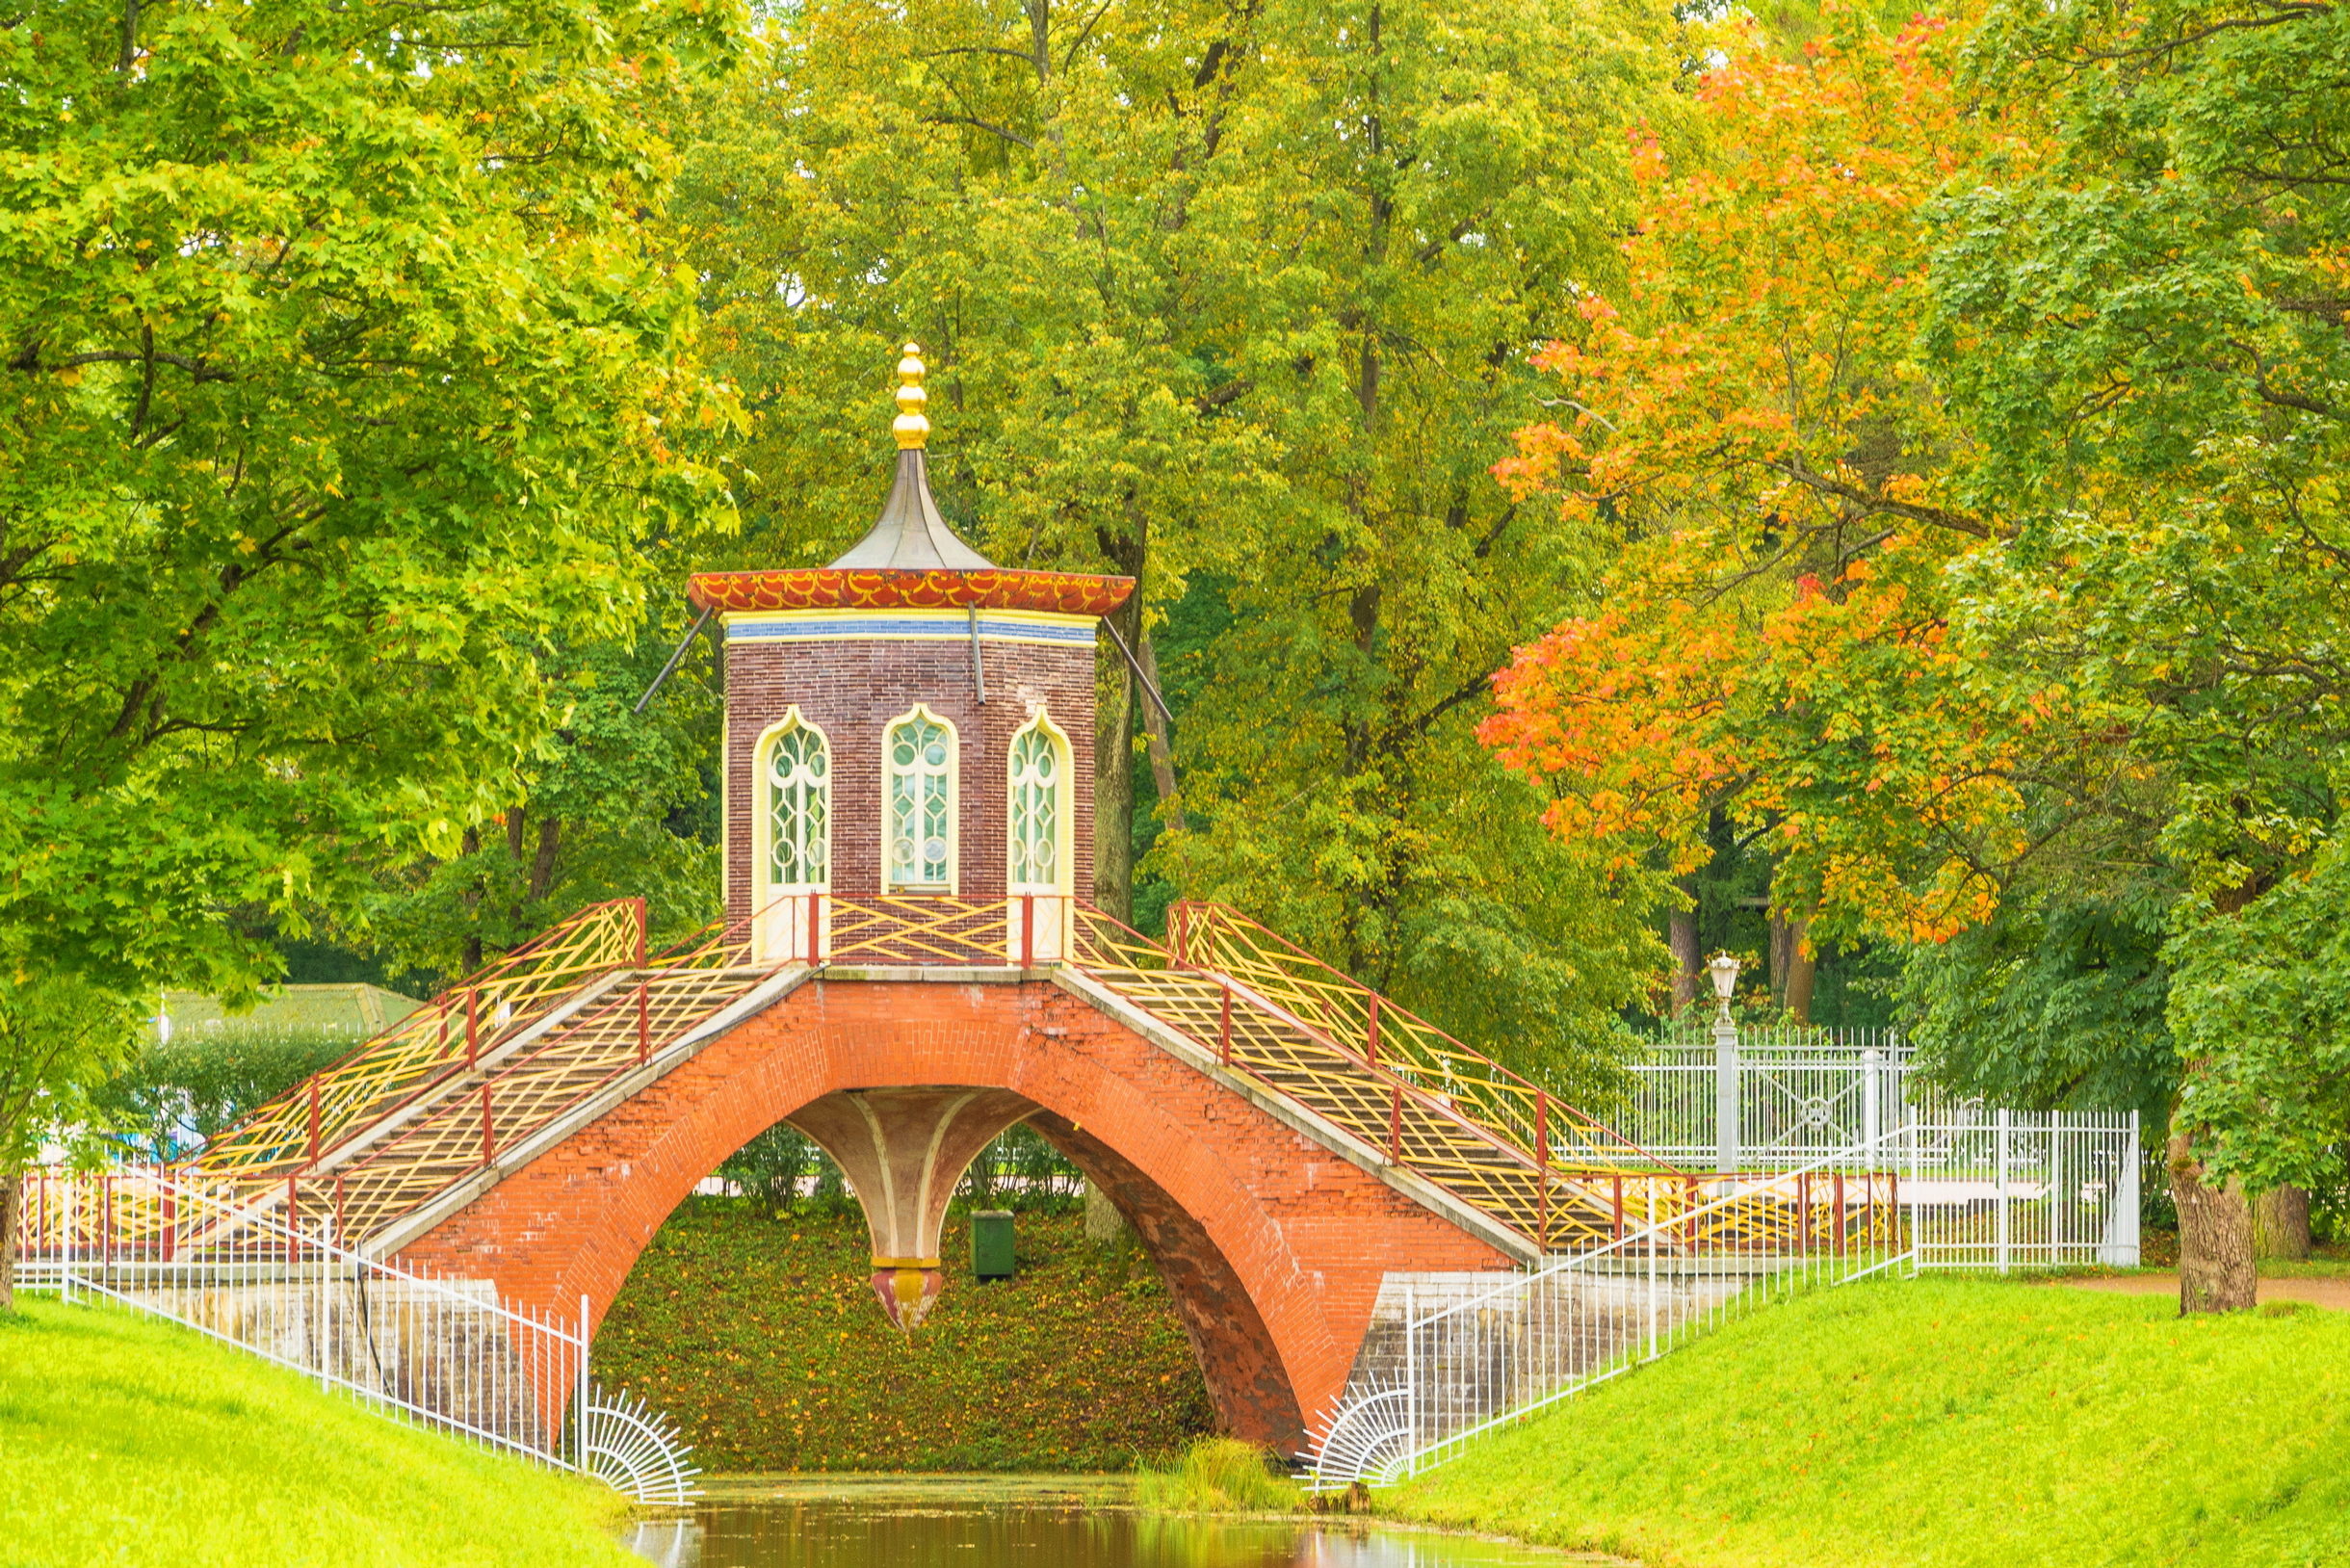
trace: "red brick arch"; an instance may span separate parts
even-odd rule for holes
[[[1503,1255],[1066,991],[1043,981],[834,980],[815,980],[718,1037],[644,1090],[562,1141],[405,1249],[402,1257],[470,1277],[491,1277],[507,1296],[570,1317],[585,1294],[599,1323],[641,1250],[666,1216],[729,1153],[809,1102],[834,1090],[947,1085],[1013,1090],[1040,1108],[1032,1121],[1120,1203],[1170,1285],[1222,1422],[1237,1434],[1295,1450],[1309,1420],[1341,1391],[1386,1271],[1505,1267]]]

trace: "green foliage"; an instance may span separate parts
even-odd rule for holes
[[[896,343],[916,338],[928,354],[933,471],[951,521],[1000,561],[1136,574],[1145,624],[1188,594],[1214,591],[1214,646],[1169,683],[1184,687],[1175,765],[1188,829],[1162,826],[1146,875],[1192,896],[1229,898],[1472,1039],[1531,1065],[1587,1052],[1608,1035],[1647,938],[1584,872],[1528,824],[1529,799],[1467,740],[1493,668],[1590,586],[1592,538],[1546,509],[1515,507],[1485,472],[1538,391],[1522,349],[1558,329],[1583,278],[1614,268],[1629,118],[1676,113],[1668,91],[1675,26],[1662,11],[1627,0],[1495,0],[1335,12],[1319,5],[1128,4],[1009,11],[943,0],[892,9],[845,0],[792,11],[761,69],[708,102],[668,219],[700,276],[718,361],[753,414],[742,456],[747,529],[729,564],[816,563],[855,537],[885,490],[884,388]],[[1107,866],[1123,847],[1133,723],[1116,667],[1109,668],[1100,838]],[[1127,892],[1113,867],[1103,892],[1114,909]]]
[[[142,1022],[134,1006],[113,993],[71,976],[35,980],[0,974],[0,1180],[13,1182],[16,1171],[36,1155],[45,1135],[62,1126],[82,1121],[91,1112],[91,1092],[136,1051]]]
[[[755,1212],[777,1216],[800,1202],[803,1178],[818,1174],[817,1188],[821,1193],[827,1172],[835,1192],[839,1189],[838,1168],[816,1143],[788,1123],[778,1123],[746,1143],[719,1164],[716,1174],[739,1185]]]
[[[1968,486],[1977,504],[2014,519],[2014,542],[1963,573],[1962,636],[2061,682],[2124,745],[2141,782],[2116,799],[2079,798],[2073,810],[2113,824],[2117,861],[2167,862],[2196,895],[2174,904],[2168,1025],[2189,1068],[2180,1110],[2213,1171],[2241,1175],[2253,1188],[2323,1173],[2348,1124],[2322,1040],[2338,1030],[2338,961],[2325,935],[2345,905],[2333,848],[2350,768],[2350,672],[2337,654],[2350,589],[2350,522],[2339,481],[2350,448],[2350,345],[2339,328],[2341,284],[2350,261],[2349,105],[2350,20],[2337,8],[2278,9],[2248,19],[2227,8],[2167,0],[2146,9],[2018,7],[1994,13],[1976,47],[1977,87],[2047,105],[2053,135],[2045,163],[1953,187],[1936,214],[1935,314],[1923,338],[1980,443]]]
[[[350,1054],[357,1043],[348,1032],[248,1028],[213,1034],[192,1033],[145,1045],[127,1065],[89,1094],[93,1123],[134,1159],[176,1162],[192,1156],[220,1133],[318,1071]]]
[[[1300,1487],[1275,1470],[1271,1457],[1259,1447],[1229,1437],[1204,1437],[1191,1444],[1172,1470],[1142,1469],[1138,1474],[1136,1499],[1143,1508],[1165,1512],[1242,1513],[1295,1513],[1306,1505]]]
[[[351,922],[352,941],[368,943],[405,964],[435,970],[453,979],[479,967],[485,953],[512,948],[587,904],[623,898],[646,899],[652,949],[682,939],[719,917],[721,901],[717,788],[721,698],[709,678],[708,641],[700,640],[643,716],[632,711],[673,649],[668,635],[649,633],[633,640],[542,645],[538,660],[556,723],[497,823],[461,834],[456,851],[385,865]]]
[[[950,1218],[941,1241],[949,1284],[911,1337],[891,1327],[870,1287],[871,1240],[859,1215],[804,1211],[772,1220],[730,1200],[694,1199],[670,1217],[637,1264],[597,1335],[598,1377],[643,1395],[677,1418],[700,1463],[720,1470],[1118,1470],[1171,1456],[1213,1424],[1207,1396],[1171,1300],[1151,1266],[1129,1250],[1089,1245],[1078,1216],[1023,1215],[1017,1224],[1018,1275],[980,1286],[970,1277],[968,1225]]]
[[[75,1568],[108,1561],[281,1565],[285,1568],[393,1568],[426,1562],[458,1568],[616,1568],[636,1562],[609,1533],[626,1508],[608,1489],[376,1416],[291,1372],[213,1343],[195,1331],[102,1308],[20,1300],[17,1314],[0,1314],[0,1451],[6,1451],[12,1483],[0,1492],[0,1532],[11,1563],[29,1568]]]
[[[2009,902],[1988,922],[1940,944],[1910,949],[1898,990],[1913,1040],[1924,1049],[1926,1069],[1947,1088],[1996,1105],[2034,1109],[2139,1110],[2150,1140],[2160,1137],[2178,1083],[2178,1055],[2165,1018],[2172,976],[2162,954],[2169,914],[2159,903],[2051,900],[2039,908]]]
[[[254,911],[275,913],[298,937],[307,899],[347,910],[375,860],[456,849],[463,832],[500,809],[565,719],[540,659],[547,643],[630,634],[640,616],[647,539],[724,517],[712,475],[678,457],[664,431],[723,424],[730,403],[689,363],[692,291],[642,245],[634,214],[661,197],[666,159],[647,117],[691,77],[724,65],[740,42],[733,6],[670,3],[611,9],[584,0],[434,8],[285,0],[222,8],[169,0],[118,13],[41,9],[0,26],[0,319],[10,323],[0,503],[0,959],[127,990],[164,979],[239,1001],[276,970]]]
[[[977,1156],[954,1191],[951,1213],[975,1209],[1002,1209],[1026,1214],[1065,1214],[1083,1211],[1083,1173],[1035,1130],[1021,1122],[1007,1129]]]
[[[2337,1460],[2350,1424],[2339,1392],[2350,1317],[2329,1312],[2180,1320],[2171,1298],[1932,1276],[1843,1287],[1775,1307],[1489,1439],[1380,1503],[1404,1516],[1653,1561],[1699,1561],[1715,1568],[1867,1568],[1917,1561],[1965,1568],[2154,1563],[2207,1568],[2297,1568],[2350,1554],[2350,1480]],[[2189,1440],[2221,1430],[2228,1442]]]
[[[2336,838],[2320,849],[2308,874],[2289,877],[2231,919],[2203,916],[2186,922],[2169,954],[2177,966],[2171,1015],[2183,1054],[2196,1063],[2181,1089],[2180,1115],[2228,1130],[2214,1165],[2258,1189],[2287,1182],[2322,1191],[2341,1184],[2344,1130],[2350,1127],[2350,846]]]

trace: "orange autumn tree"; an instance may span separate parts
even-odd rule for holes
[[[1972,17],[1922,18],[1890,36],[1851,13],[1831,13],[1830,36],[1788,60],[1749,31],[1701,85],[1701,149],[1677,168],[1647,139],[1636,161],[1644,196],[1622,299],[1586,298],[1580,337],[1550,346],[1536,361],[1558,379],[1561,418],[1528,429],[1497,474],[1517,492],[1616,526],[1624,550],[1601,609],[1523,648],[1495,683],[1500,706],[1479,732],[1503,762],[1548,785],[1554,832],[1606,845],[1620,866],[1658,856],[1678,875],[1706,863],[1712,813],[1766,837],[1778,860],[1772,904],[1795,928],[1936,941],[1989,913],[2004,869],[2030,847],[2034,785],[2022,738],[2054,724],[2079,724],[2060,691],[1951,650],[1946,634],[1953,575],[2006,530],[1950,500],[1972,454],[1911,346],[1926,301],[1924,205],[1961,171],[2041,157],[2041,130],[2024,117],[1968,106],[1952,87],[1954,63]]]

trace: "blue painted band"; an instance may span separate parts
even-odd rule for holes
[[[879,639],[969,640],[969,622],[956,616],[922,617],[864,616],[852,618],[782,618],[768,620],[731,620],[727,629],[729,642],[784,640]],[[978,623],[981,640],[1093,646],[1098,641],[1094,623],[1063,624],[999,620],[981,616]]]

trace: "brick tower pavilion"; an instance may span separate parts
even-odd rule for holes
[[[924,368],[911,343],[899,365],[896,481],[875,523],[850,549],[823,568],[696,575],[690,597],[718,614],[727,652],[724,766],[726,916],[732,938],[750,942],[755,961],[830,956],[834,934],[878,902],[918,904],[940,923],[938,952],[906,954],[906,962],[1012,963],[1058,956],[1074,902],[1092,880],[1096,626],[1133,590],[1131,578],[1000,568],[957,538],[941,516],[927,478]]]
[[[875,523],[853,547],[822,568],[695,575],[689,596],[718,615],[727,652],[723,773],[728,937],[749,944],[754,963],[929,969],[1028,971],[1068,954],[1078,901],[1092,879],[1096,625],[1133,591],[1130,578],[998,567],[955,536],[939,512],[927,475],[924,367],[912,343],[898,365],[895,483]],[[894,1321],[911,1329],[942,1286],[937,1241],[948,1197],[972,1157],[1034,1106],[1015,1094],[943,1086],[840,1090],[795,1111],[788,1120],[833,1155],[858,1194],[874,1236],[874,1286]]]

